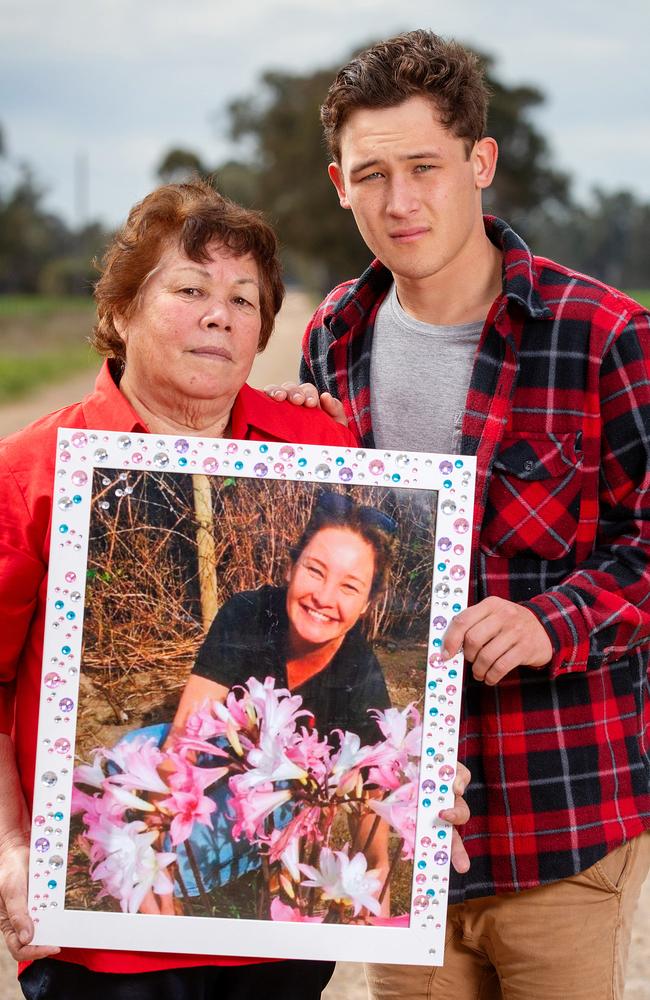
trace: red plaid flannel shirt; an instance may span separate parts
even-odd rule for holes
[[[473,862],[467,876],[453,876],[450,900],[525,889],[583,871],[621,843],[650,827],[650,687],[648,673],[650,622],[650,315],[637,302],[597,281],[535,256],[505,222],[486,216],[486,233],[503,252],[503,289],[486,319],[473,371],[464,415],[462,452],[477,455],[478,471],[473,546],[473,601],[494,595],[527,605],[544,624],[554,646],[553,660],[543,671],[519,667],[493,688],[477,683],[467,670],[459,754],[473,772],[467,797],[473,814],[463,836]],[[369,385],[371,340],[377,311],[393,276],[376,260],[362,277],[337,287],[318,308],[305,334],[301,378],[340,398],[360,442],[373,447]],[[409,364],[396,348],[396,363]]]

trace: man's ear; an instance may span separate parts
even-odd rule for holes
[[[490,137],[484,137],[476,142],[472,151],[471,156],[473,163],[475,180],[477,188],[482,189],[488,188],[491,184],[495,173],[498,156],[498,146],[496,140]]]
[[[346,209],[350,209],[350,204],[346,193],[342,170],[339,164],[334,161],[329,164],[328,169],[329,177],[336,189],[341,207]]]

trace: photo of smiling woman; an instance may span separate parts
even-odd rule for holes
[[[368,715],[370,709],[386,709],[390,703],[381,667],[362,631],[362,619],[373,601],[384,593],[390,569],[396,524],[391,517],[374,508],[357,505],[342,494],[323,492],[301,537],[292,548],[284,587],[269,586],[234,595],[219,611],[200,650],[174,720],[174,730],[183,729],[190,713],[207,698],[223,700],[232,686],[244,684],[250,676],[274,678],[276,686],[299,693],[319,732],[328,733],[336,729],[357,733],[364,742],[373,742],[381,736],[375,719]]]
[[[158,635],[171,627],[192,657],[176,686],[160,691],[156,646],[140,683],[148,685],[146,700],[132,694],[132,685],[109,674],[112,697],[129,706],[130,723],[111,738],[111,726],[78,733],[77,754],[84,761],[75,772],[82,819],[71,842],[73,872],[66,905],[155,914],[363,924],[409,922],[421,730],[422,680],[426,659],[435,514],[435,493],[387,488],[209,477],[216,548],[213,565],[216,601],[201,630],[174,627],[169,611],[174,579],[182,581],[177,621],[187,621],[194,586],[187,545],[172,547],[194,536],[197,524],[187,489],[194,477],[171,473],[102,473],[97,479],[91,564],[99,569],[110,551],[113,569],[110,582],[92,568],[85,663],[89,681],[110,640],[115,658],[125,663],[136,645],[141,672],[147,656],[141,638],[147,621],[132,600],[137,590],[143,606],[152,606],[152,589],[158,577],[165,611],[153,615]],[[149,867],[124,887],[123,868],[114,866],[116,837],[122,858],[145,851]],[[125,600],[108,608],[106,597],[123,589]]]

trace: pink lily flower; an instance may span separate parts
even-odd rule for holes
[[[249,840],[253,840],[256,836],[263,835],[262,823],[279,806],[291,800],[292,796],[291,790],[287,789],[277,791],[264,786],[245,790],[243,795],[239,788],[240,775],[236,775],[229,780],[229,785],[232,795],[230,805],[233,816],[233,836],[238,839],[245,835]]]
[[[307,875],[307,879],[302,881],[302,885],[321,889],[323,899],[352,906],[355,917],[363,907],[376,915],[380,914],[381,906],[376,896],[379,892],[382,884],[375,870],[367,870],[367,861],[363,853],[359,852],[350,859],[345,851],[333,851],[323,846],[320,855],[318,868],[303,864],[299,866],[303,874]]]
[[[240,788],[245,789],[255,787],[265,783],[283,780],[296,780],[303,781],[307,776],[307,772],[288,757],[285,751],[285,734],[272,734],[263,729],[260,737],[259,746],[249,751],[246,759],[251,768],[241,777]]]
[[[193,791],[188,792],[176,791],[160,803],[161,807],[167,809],[174,814],[170,827],[170,834],[173,846],[177,846],[188,839],[196,822],[212,828],[211,813],[216,810],[216,803],[208,797]]]
[[[417,773],[415,779],[405,783],[393,791],[382,800],[369,800],[369,807],[389,824],[403,839],[402,856],[403,860],[412,860],[415,846],[416,820],[418,799],[417,788]]]
[[[288,905],[275,896],[271,903],[270,910],[271,919],[275,921],[300,922],[322,923],[324,916],[307,916],[301,913],[299,909]]]
[[[303,837],[310,843],[319,843],[323,841],[323,835],[320,829],[320,822],[322,811],[319,805],[299,809],[287,825],[281,830],[274,830],[271,836],[269,850],[269,858],[271,862],[283,859],[286,851],[289,859],[293,858],[292,844],[298,844]]]
[[[420,753],[422,732],[419,713],[412,703],[401,710],[394,707],[390,707],[384,711],[374,710],[370,713],[376,718],[378,725],[386,740],[396,751],[404,750],[408,756],[419,757]]]
[[[164,793],[169,790],[157,770],[166,756],[159,748],[154,738],[140,735],[129,741],[123,740],[106,753],[106,759],[116,764],[123,773],[111,775],[107,780],[112,784],[121,785],[131,789],[156,793]]]
[[[104,840],[105,858],[93,869],[92,878],[103,883],[102,894],[108,894],[119,900],[123,912],[134,913],[138,911],[144,897],[150,889],[163,894],[173,892],[173,883],[165,869],[176,860],[176,854],[155,852],[152,847],[158,833],[149,830],[142,821],[135,821],[120,828],[114,827]]]

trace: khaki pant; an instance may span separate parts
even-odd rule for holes
[[[444,961],[443,967],[370,965],[365,968],[372,1000],[622,1000],[632,920],[642,885],[650,867],[650,831],[617,848],[592,867],[574,877],[516,894],[476,899],[449,907]]]

